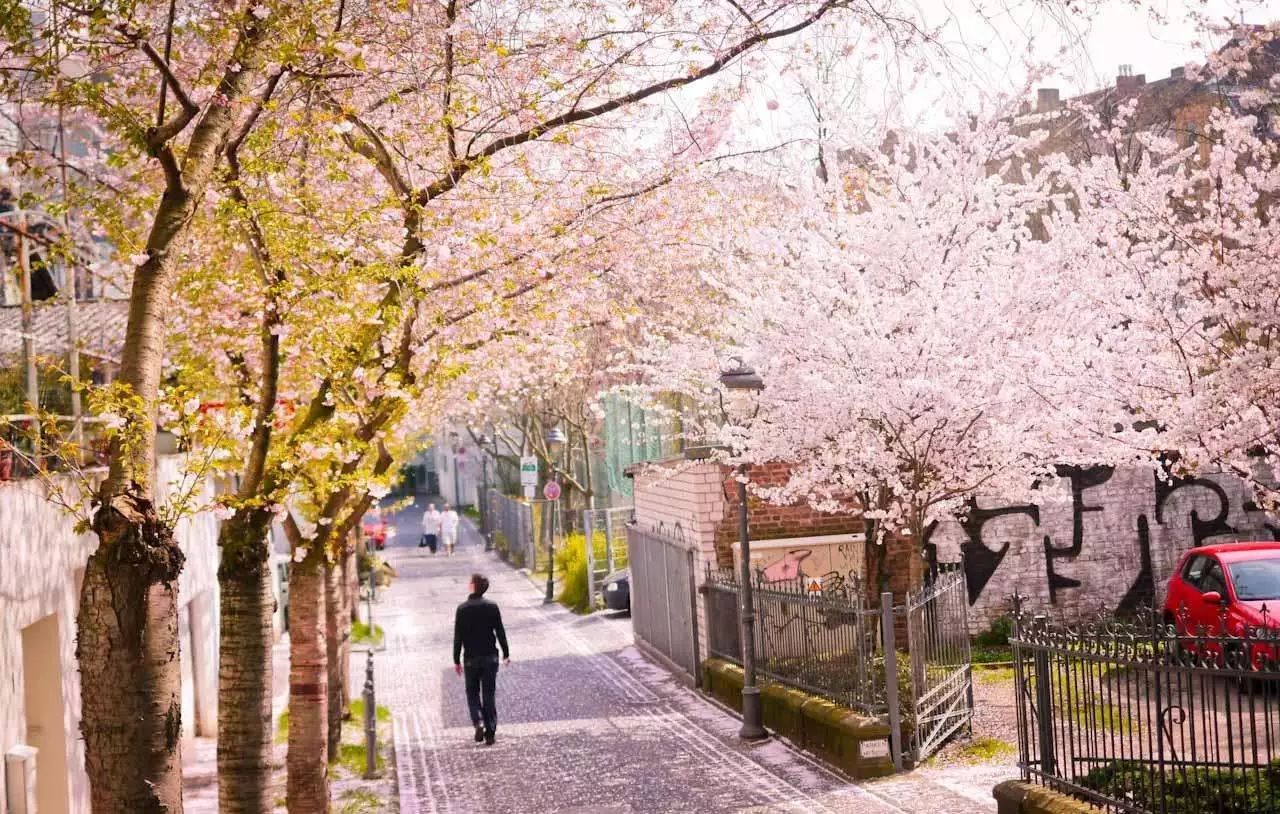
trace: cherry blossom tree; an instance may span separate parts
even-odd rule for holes
[[[1016,135],[1000,111],[980,119],[963,118],[945,134],[898,131],[859,150],[845,149],[829,183],[804,178],[779,191],[781,217],[732,232],[707,279],[724,297],[723,327],[686,345],[686,354],[674,357],[663,343],[663,382],[682,382],[708,396],[710,379],[730,355],[740,355],[761,371],[766,388],[749,403],[731,400],[720,438],[733,452],[729,460],[756,463],[785,460],[792,469],[787,484],[758,491],[774,502],[807,501],[820,510],[854,510],[873,522],[870,563],[882,559],[885,534],[906,534],[919,552],[929,524],[981,492],[1023,496],[1058,464],[1082,459],[1094,463],[1146,458],[1102,434],[1082,431],[1074,412],[1077,384],[1066,374],[1081,358],[1064,325],[1083,336],[1111,329],[1112,321],[1070,275],[1072,258],[1089,236],[1077,228],[1037,241],[1032,225],[1065,211],[1056,164],[1029,161],[1039,142]],[[914,585],[923,579],[922,559],[914,555],[905,566]],[[1088,416],[1089,427],[1104,423],[1103,416]]]
[[[1276,505],[1276,408],[1271,371],[1276,368],[1277,295],[1274,264],[1280,248],[1275,208],[1280,194],[1280,131],[1276,127],[1280,64],[1275,27],[1233,30],[1231,40],[1195,72],[1199,81],[1219,90],[1221,105],[1210,112],[1203,133],[1191,143],[1162,134],[1127,132],[1132,107],[1120,111],[1119,122],[1106,122],[1082,110],[1094,155],[1061,166],[1062,182],[1072,190],[1070,227],[1097,238],[1080,242],[1072,263],[1072,276],[1093,282],[1099,310],[1108,313],[1116,326],[1108,340],[1080,350],[1087,363],[1074,373],[1091,384],[1082,388],[1081,409],[1101,414],[1119,403],[1130,413],[1116,433],[1118,440],[1159,460],[1167,475],[1226,470],[1245,479],[1269,505]],[[1139,142],[1135,161],[1115,161],[1121,143]]]

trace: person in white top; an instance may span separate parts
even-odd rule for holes
[[[441,517],[441,538],[447,554],[452,557],[457,538],[459,522],[459,515],[449,504],[445,504],[444,511]]]
[[[429,547],[433,555],[437,552],[438,535],[440,535],[443,516],[433,503],[423,515],[423,536],[419,547]]]

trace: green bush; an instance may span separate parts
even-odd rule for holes
[[[588,592],[588,583],[585,535],[576,532],[568,535],[561,549],[557,554],[556,564],[561,586],[559,602],[574,611],[582,614],[591,608],[592,598]]]
[[[1270,814],[1273,810],[1273,801],[1280,796],[1280,759],[1272,761],[1267,771],[1251,773],[1238,770],[1201,767],[1172,768],[1158,778],[1155,767],[1128,761],[1118,761],[1092,770],[1079,781],[1083,786],[1141,810],[1178,812],[1182,814]]]
[[[987,648],[1008,647],[1013,630],[1013,620],[1011,616],[1006,615],[998,618],[994,621],[988,630],[973,637],[972,644],[978,647]]]
[[[384,636],[383,628],[375,624],[371,632],[369,625],[360,621],[356,621],[352,623],[351,639],[352,643],[358,645],[369,645],[376,648],[382,644]]]

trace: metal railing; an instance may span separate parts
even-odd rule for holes
[[[1018,609],[1012,643],[1017,699],[1017,726],[1022,777],[1087,800],[1109,811],[1142,814],[1257,814],[1280,811],[1280,640],[1275,629],[1246,629],[1238,636],[1219,635],[1185,623],[1163,624],[1149,614],[1135,621],[1098,620],[1080,624],[1061,624],[1043,616],[1030,617]]]
[[[779,581],[766,581],[758,573],[754,593],[756,611],[755,646],[757,669],[762,676],[819,695],[841,705],[872,715],[886,713],[886,683],[880,607],[871,607],[862,586],[852,582],[811,592],[805,577]],[[732,571],[707,567],[705,587],[708,651],[714,656],[741,664],[742,644],[738,618],[739,582]]]
[[[503,558],[517,566],[540,570],[546,568],[549,558],[548,544],[553,535],[550,523],[552,512],[547,509],[553,502],[542,500],[527,501],[509,497],[491,489],[488,494],[487,515],[490,532],[494,537],[494,546]]]

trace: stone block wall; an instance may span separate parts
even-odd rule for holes
[[[1280,520],[1259,510],[1243,482],[1228,474],[1161,482],[1151,470],[1062,467],[1059,478],[1042,486],[1044,498],[1033,504],[1015,504],[995,498],[980,498],[966,518],[944,521],[933,528],[928,541],[941,561],[963,559],[968,583],[971,630],[982,630],[1008,609],[1014,591],[1027,598],[1028,606],[1072,616],[1099,611],[1123,611],[1163,601],[1166,584],[1183,552],[1198,545],[1221,542],[1280,539]]]

